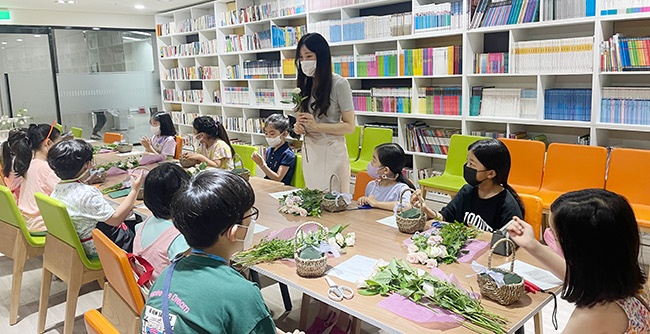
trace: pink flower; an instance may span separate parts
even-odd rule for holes
[[[302,208],[298,207],[300,208],[297,208],[297,212],[301,215],[299,216],[306,217],[308,213],[307,213],[306,209]]]
[[[415,254],[416,258],[417,258],[419,263],[425,264],[429,257],[428,256],[425,252],[418,252],[416,253]]]
[[[407,262],[412,263],[410,264],[415,264],[419,262],[419,260],[415,253],[408,253],[406,257]]]
[[[433,235],[428,239],[431,240],[436,244],[441,244],[443,242],[443,238],[439,235]]]
[[[427,267],[428,268],[434,268],[438,266],[437,260],[435,259],[428,259],[425,264]]]
[[[294,203],[293,199],[289,197],[288,196],[285,200],[285,204],[289,206],[293,205]]]
[[[409,253],[415,253],[419,251],[418,247],[414,244],[411,244],[407,246],[407,249]]]

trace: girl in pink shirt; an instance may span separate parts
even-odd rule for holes
[[[164,155],[170,157],[174,157],[176,150],[176,142],[175,138],[176,132],[170,115],[164,112],[160,112],[153,115],[150,120],[150,129],[152,134],[151,138],[145,136],[140,139],[140,142],[148,153]]]
[[[31,124],[29,128],[20,130],[19,140],[11,142],[10,154],[13,161],[13,172],[18,176],[23,177],[20,187],[20,195],[18,199],[18,207],[23,215],[28,229],[33,234],[40,234],[47,231],[35,200],[34,193],[40,192],[50,195],[56,185],[60,180],[49,166],[46,160],[50,147],[62,140],[59,131],[53,125],[41,124]]]

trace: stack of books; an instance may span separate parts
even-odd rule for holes
[[[353,101],[355,106],[355,110],[360,111],[385,112],[394,113],[411,113],[412,107],[412,88],[373,88],[370,90],[357,90],[353,91]]]
[[[481,93],[482,97],[480,100],[480,109],[479,116],[484,117],[513,118],[536,118],[537,113],[536,108],[537,93],[535,89],[501,88],[484,88]],[[475,116],[472,112],[470,115]]]
[[[354,56],[350,55],[346,55],[342,56],[332,56],[332,64],[333,72],[338,74],[344,77],[355,77],[354,60]]]
[[[646,12],[650,12],[650,5],[646,1],[632,0],[601,0],[600,3],[601,3],[600,8],[601,9],[600,13],[602,16],[609,15],[627,14],[634,13]]]
[[[278,16],[278,1],[271,1],[256,5],[248,6],[241,8],[228,11],[220,12],[218,16],[219,24],[221,26],[225,26],[258,21],[266,19],[274,18]]]
[[[248,105],[250,104],[249,87],[223,87],[223,94],[222,98],[224,104],[229,104]]]
[[[407,76],[421,76],[462,74],[462,46],[447,46],[445,47],[413,49],[407,49],[403,51],[399,58],[400,66],[400,74]]]
[[[513,57],[510,68],[510,73],[528,73],[532,74],[543,73],[591,73],[593,69],[593,47],[594,39],[591,35],[590,37],[584,37],[544,40],[514,42]]]
[[[480,0],[475,10],[469,26],[470,29],[481,27],[498,26],[512,24],[518,24],[538,21],[539,3],[540,0]]]
[[[281,27],[273,25],[271,28],[272,44],[272,48],[278,48],[296,46],[301,37],[307,33],[307,29],[305,25],[297,26],[291,26]]]
[[[414,11],[414,24],[415,32],[450,29],[461,29],[463,24],[462,8],[463,2],[461,1],[452,2],[436,3],[416,7]]]
[[[296,76],[296,70],[295,59],[293,58],[282,59],[282,73],[285,78],[295,78]]]
[[[644,125],[650,125],[650,88],[646,87],[607,87],[602,89],[602,95],[600,117],[600,122],[625,124]]]
[[[543,7],[544,5],[544,10],[543,17],[545,21],[565,19],[582,17],[595,16],[595,10],[596,0],[544,0]]]
[[[260,59],[262,60],[250,61],[244,61],[243,67],[244,79],[273,79],[282,77],[280,60]]]
[[[475,64],[474,73],[479,74],[509,73],[509,69],[508,65],[509,61],[509,53],[502,52],[498,53],[491,53],[475,54]]]
[[[255,103],[258,105],[273,105],[275,104],[275,100],[274,89],[272,88],[259,88],[254,90],[255,96]]]
[[[461,115],[461,103],[462,89],[459,85],[452,87],[422,87],[418,88],[418,113],[423,114],[444,115],[457,116]]]
[[[544,119],[550,120],[591,121],[591,105],[592,93],[591,89],[547,89],[544,93],[545,102],[544,103]]]
[[[442,154],[446,155],[448,153],[450,137],[454,134],[460,134],[462,129],[452,128],[441,128],[431,127],[430,125],[420,121],[417,121],[406,125],[406,133],[405,131],[407,151],[435,154]]]
[[[160,54],[159,52],[160,58],[179,57],[201,55],[217,55],[217,40],[212,40],[204,42],[195,42],[181,45],[163,46],[159,48]]]
[[[601,42],[600,51],[600,71],[650,71],[650,37],[640,37],[636,38],[624,37],[617,33],[605,41]]]
[[[378,51],[373,54],[367,55],[360,55],[356,56],[357,62],[357,71],[359,77],[376,77],[397,76],[398,74],[397,61],[398,51]]]

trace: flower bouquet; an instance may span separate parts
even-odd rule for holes
[[[12,128],[13,124],[13,120],[6,115],[4,115],[0,117],[0,130],[8,130]]]
[[[480,301],[464,290],[449,282],[442,280],[423,270],[410,267],[404,260],[393,260],[389,263],[381,263],[376,266],[374,271],[368,279],[358,282],[359,295],[370,296],[378,295],[387,296],[393,292],[409,299],[419,305],[435,311],[436,307],[453,312],[464,317],[465,321],[457,320],[465,327],[473,331],[481,333],[494,333],[501,334],[506,332],[503,326],[507,323],[506,319],[498,315],[489,312],[481,305]]]
[[[321,205],[322,203],[323,191],[315,189],[301,189],[282,197],[279,201],[281,206],[278,210],[283,213],[287,213],[302,217],[313,216],[320,217],[322,212]]]
[[[450,264],[456,262],[458,257],[468,252],[463,249],[469,239],[475,238],[481,233],[477,228],[465,226],[463,223],[454,222],[454,223],[443,224],[439,229],[435,229],[430,233],[422,233],[416,232],[411,238],[413,243],[407,246],[408,252],[406,259],[409,263],[420,263],[430,267],[437,267],[439,263],[443,263]]]
[[[97,167],[99,168],[103,168],[107,170],[113,167],[126,171],[126,170],[135,168],[139,166],[138,158],[134,157],[130,157],[125,160],[116,161],[107,163],[104,165]]]
[[[196,166],[189,167],[186,171],[190,176],[191,177],[207,169],[207,164],[206,162],[202,162],[202,163]]]
[[[93,146],[93,154],[97,154],[104,150],[116,151],[117,145],[115,144],[104,144],[100,146]]]

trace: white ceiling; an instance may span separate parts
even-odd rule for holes
[[[34,9],[51,11],[71,11],[103,13],[136,14],[134,15],[152,14],[167,11],[174,9],[205,2],[207,0],[75,0],[76,4],[61,4],[57,3],[53,0],[2,0],[0,3],[0,8],[15,9]],[[146,9],[135,9],[134,5],[144,5]]]

